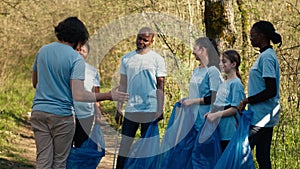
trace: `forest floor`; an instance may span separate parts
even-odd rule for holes
[[[18,141],[12,141],[13,146],[15,151],[9,153],[14,155],[6,155],[4,156],[0,151],[0,168],[3,169],[34,169],[35,167],[36,159],[36,153],[34,137],[29,123],[22,126],[20,126],[20,130],[19,130],[17,135],[21,136],[16,140]],[[101,161],[98,166],[97,169],[112,169],[114,157],[115,138],[117,137],[107,136],[111,138],[109,139],[105,138],[106,144],[108,146],[106,150],[106,154],[101,160]],[[23,159],[25,160],[18,160],[15,158]],[[106,141],[108,140],[109,142]]]

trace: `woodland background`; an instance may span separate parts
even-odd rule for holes
[[[168,73],[165,89],[166,93],[165,120],[161,122],[161,129],[165,128],[173,104],[180,99],[187,96],[189,78],[193,69],[197,64],[191,52],[194,39],[200,36],[209,36],[218,39],[220,52],[229,49],[237,49],[242,56],[241,72],[245,86],[247,86],[247,76],[250,67],[258,55],[258,50],[252,47],[248,38],[251,25],[258,20],[267,20],[273,23],[283,38],[283,43],[281,47],[274,46],[279,58],[281,70],[281,120],[279,125],[275,127],[272,148],[272,164],[274,168],[295,169],[300,168],[300,119],[299,115],[300,97],[300,44],[299,40],[300,34],[300,0],[184,0],[108,0],[55,0],[51,1],[41,0],[0,0],[0,38],[1,42],[0,67],[0,159],[7,159],[17,161],[27,166],[27,159],[20,155],[27,150],[15,148],[18,141],[23,136],[20,127],[29,126],[27,112],[31,112],[31,105],[34,94],[34,90],[31,84],[31,68],[36,53],[41,46],[57,40],[52,29],[60,21],[69,16],[77,16],[86,24],[91,36],[92,52],[90,62],[100,70],[102,91],[106,91],[117,84],[119,62],[123,54],[135,49],[135,35],[140,26],[151,25],[158,34],[152,47],[161,53],[167,61]],[[115,104],[105,101],[102,105],[108,122],[115,127],[113,117],[115,110]]]

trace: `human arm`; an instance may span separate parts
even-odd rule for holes
[[[115,120],[118,125],[122,124],[122,119],[123,115],[122,113],[122,109],[124,102],[125,101],[118,101],[117,106],[117,111],[115,116]],[[119,85],[120,83],[119,90],[122,92],[127,92],[127,76],[123,74],[121,74],[120,77],[120,81]]]
[[[271,98],[276,96],[277,91],[276,82],[276,78],[264,77],[266,87],[265,90],[262,91],[255,95],[249,97],[242,100],[238,106],[238,108],[239,114],[245,108],[246,104],[257,104],[257,103],[265,101]]]
[[[34,88],[36,88],[37,84],[37,80],[38,82],[37,77],[37,71],[33,71],[32,74],[32,83]]]
[[[95,115],[97,118],[97,116],[101,117],[101,106],[100,102],[95,102],[94,106],[95,104]],[[100,87],[98,86],[94,86],[93,88],[93,92],[96,93],[100,93]]]
[[[207,94],[207,96],[200,98],[186,99],[186,100],[182,102],[184,106],[189,106],[193,104],[196,104],[209,105],[215,102],[217,92],[215,91],[217,91],[221,81],[220,80],[220,73],[218,69],[214,67],[211,67],[207,69],[207,73],[206,75],[202,75],[204,76],[206,80],[202,81],[202,83],[207,83],[209,86],[209,94]]]
[[[196,104],[208,105],[214,102],[216,97],[216,92],[214,91],[210,91],[211,95],[201,98],[193,98],[182,100],[181,103],[185,106],[189,106],[195,104]]]
[[[158,119],[163,119],[163,114],[164,98],[164,82],[165,78],[163,77],[159,77],[155,78],[157,79],[157,89],[156,94],[157,92],[158,106],[158,110],[155,115],[155,118]]]
[[[87,91],[84,88],[84,84],[83,80],[74,79],[70,79],[70,84],[72,92],[73,99],[76,101],[87,102],[93,102],[106,100],[123,101],[123,102],[127,100],[128,98],[128,94],[123,92],[118,91],[117,87],[113,89],[108,92],[104,93],[95,93]]]
[[[94,113],[95,117],[95,121],[99,124],[101,125],[103,124],[104,126],[105,122],[105,121],[102,115],[101,106],[100,102],[95,102],[94,107],[95,112]],[[94,86],[93,88],[93,92],[98,93],[100,93],[100,87],[98,86]]]
[[[127,76],[123,74],[121,74],[120,77],[120,82],[119,91],[123,92],[127,92]],[[124,101],[118,101],[118,103],[117,108],[118,112],[122,112],[122,108],[124,103]]]
[[[209,112],[204,115],[209,121],[214,121],[220,118],[225,117],[232,116],[236,114],[236,112],[237,108],[235,107],[230,107],[230,108],[220,111],[215,112],[213,113]]]

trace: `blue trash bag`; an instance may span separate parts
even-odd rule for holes
[[[192,168],[192,152],[195,142],[197,134],[197,130],[195,128],[195,123],[196,119],[194,114],[192,112],[192,107],[183,107],[178,101],[174,106],[171,116],[168,123],[167,130],[165,131],[161,146],[161,154],[159,158],[159,167],[157,168],[164,169],[187,169]]]
[[[222,149],[221,149],[219,132],[217,127],[218,125],[218,121],[212,122],[208,121],[210,120],[205,120],[205,121],[197,135],[197,140],[196,140],[192,155],[192,159],[193,169],[214,169],[214,168],[222,153]]]
[[[233,137],[230,141],[225,150],[218,161],[215,167],[215,169],[255,169],[255,165],[254,164],[250,146],[249,144],[248,137],[249,129],[253,112],[249,111],[243,111],[241,117],[239,121],[239,125],[236,132]]]
[[[156,121],[151,122],[147,130],[144,135],[141,136],[132,146],[129,152],[125,162],[124,167],[126,169],[141,169],[139,168],[146,169],[153,169],[157,168],[157,163],[158,159],[157,159],[160,152],[160,142],[158,124],[158,120],[154,120]]]
[[[85,141],[83,142],[81,146],[77,148],[73,147],[72,147],[69,155],[67,161],[67,169],[96,169],[99,163],[103,156],[105,156],[105,147],[104,140],[100,125],[96,124],[95,124],[93,128],[89,138]]]

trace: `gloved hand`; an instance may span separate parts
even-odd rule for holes
[[[115,120],[118,125],[121,125],[123,120],[123,116],[121,112],[117,111],[115,116]]]

